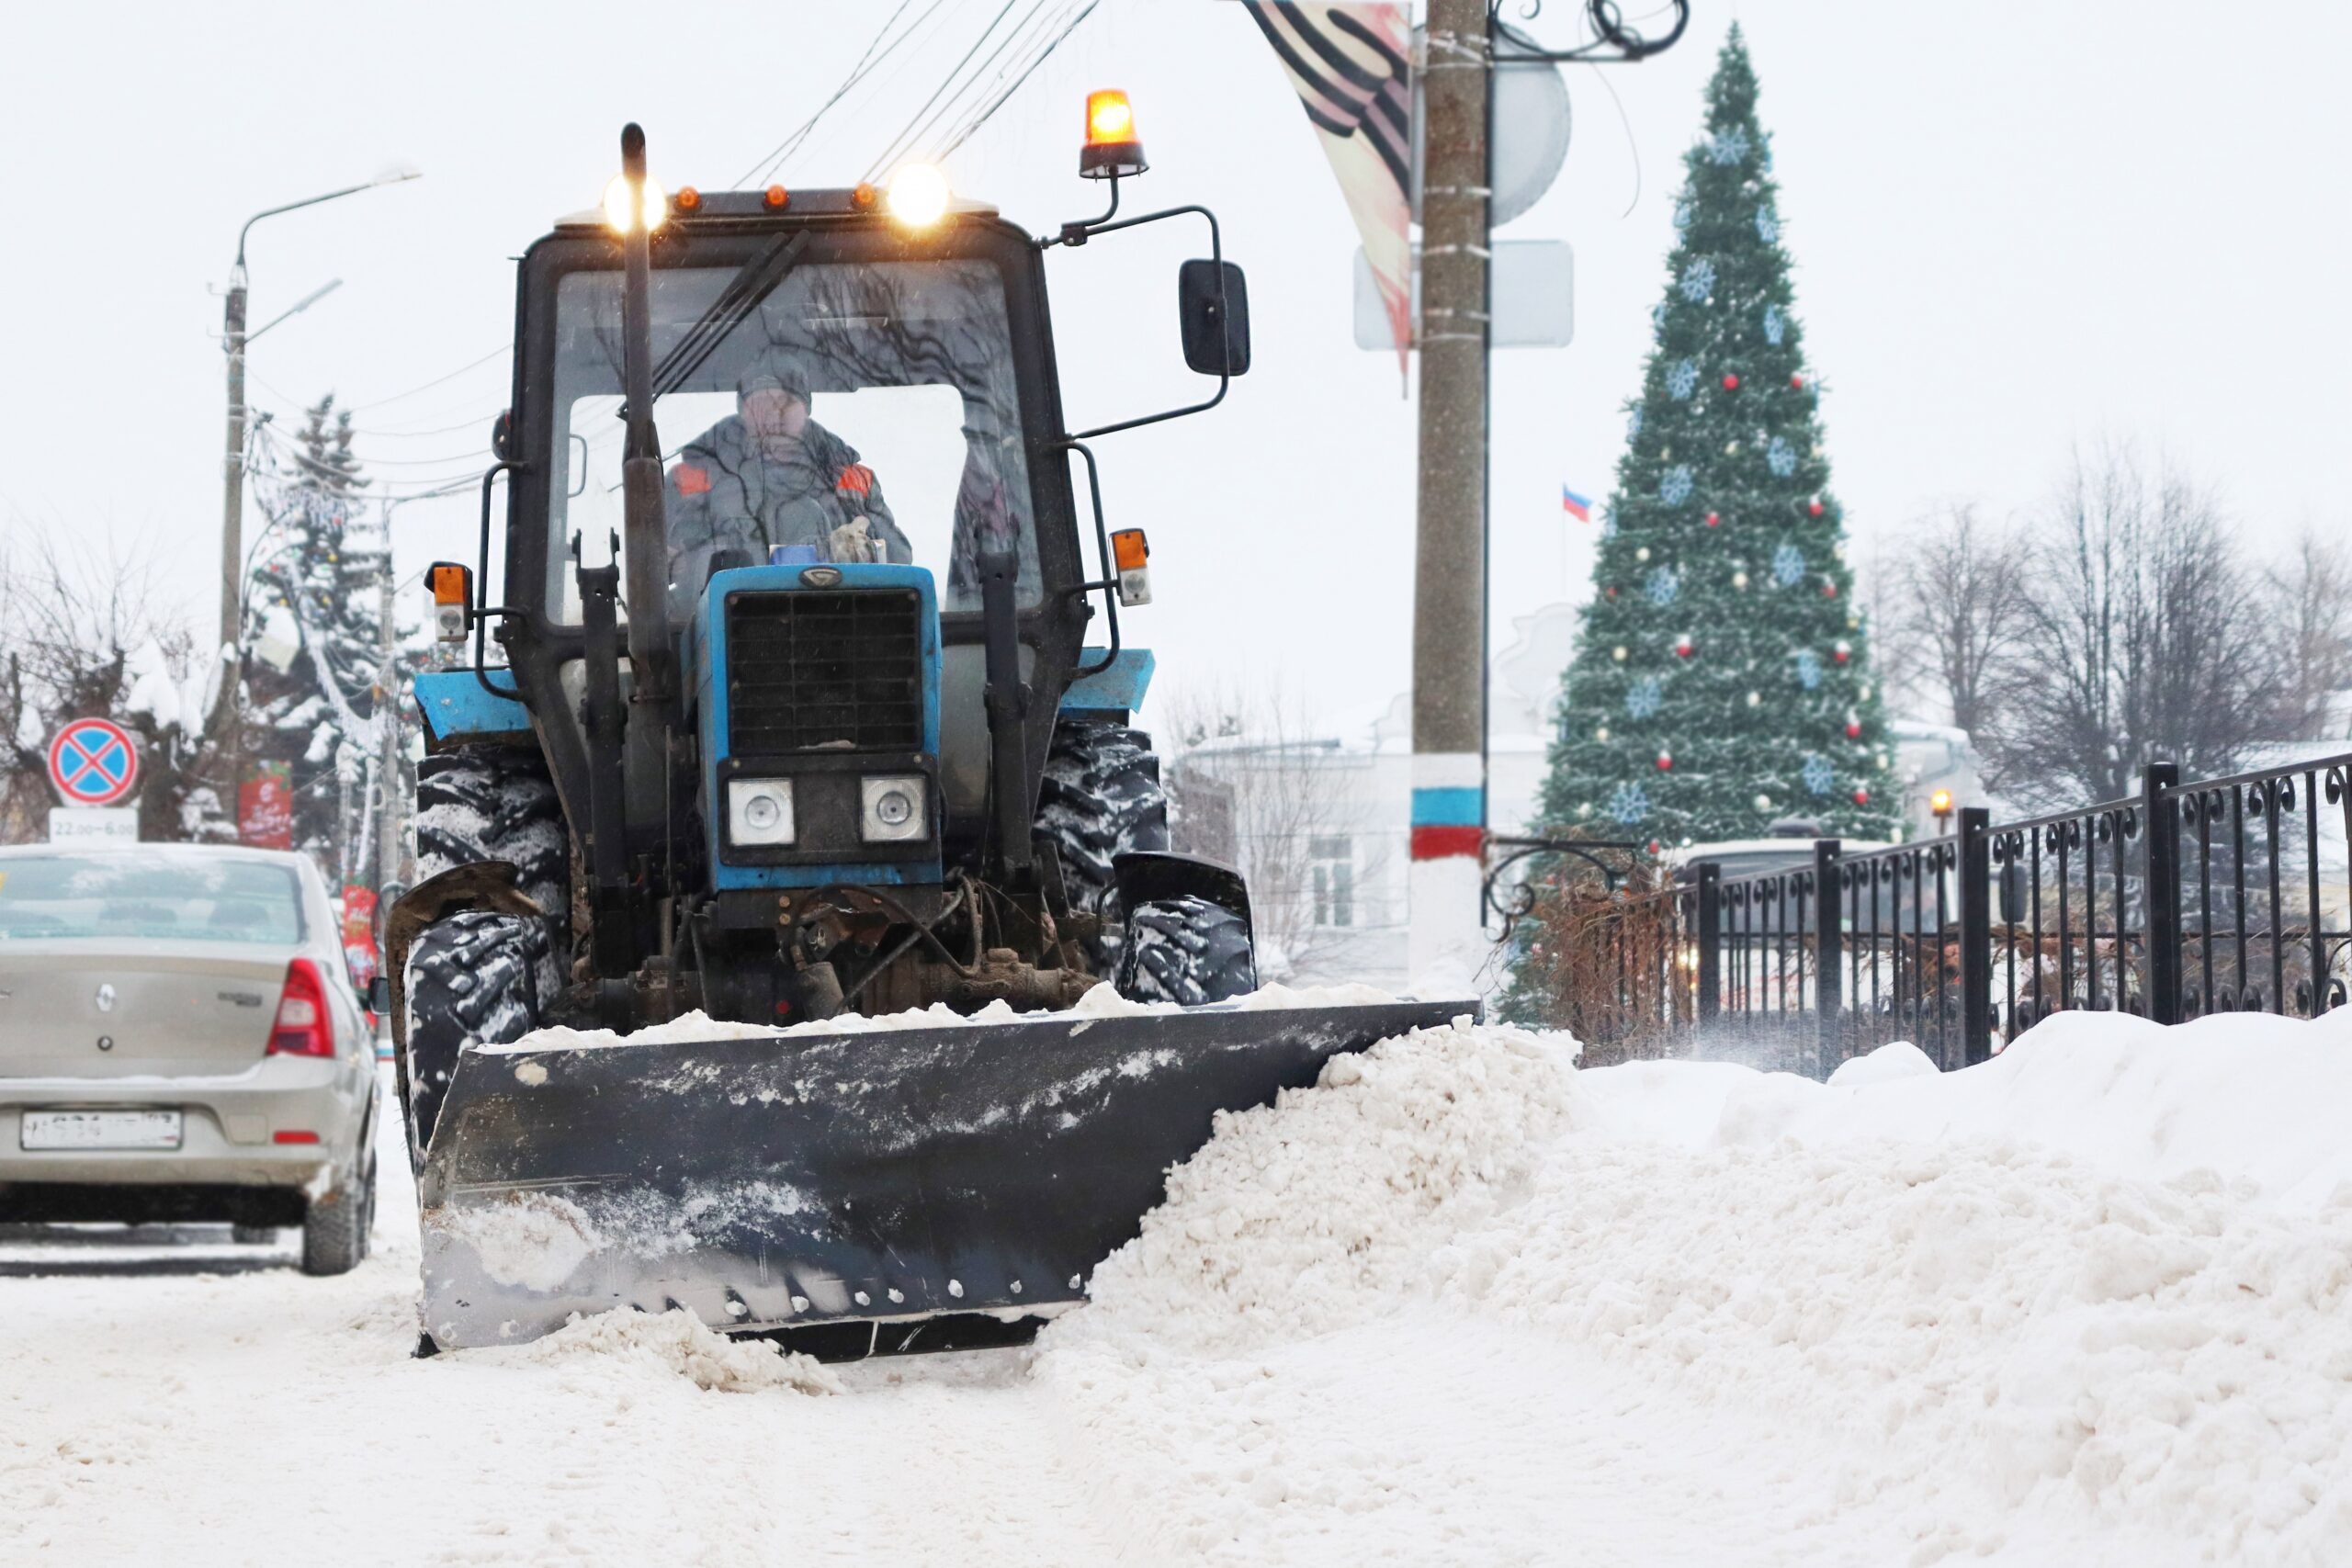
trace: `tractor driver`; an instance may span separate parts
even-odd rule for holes
[[[738,383],[739,412],[687,443],[666,478],[672,594],[692,600],[708,575],[710,558],[719,551],[741,551],[750,564],[766,564],[776,547],[799,547],[811,561],[912,563],[912,548],[885,503],[875,475],[847,443],[810,417],[811,394],[802,380],[790,372],[755,367]]]

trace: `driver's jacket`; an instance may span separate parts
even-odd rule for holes
[[[779,458],[762,450],[740,416],[730,416],[684,446],[664,479],[673,614],[688,613],[710,573],[712,555],[720,550],[742,551],[750,564],[766,564],[776,547],[808,547],[816,560],[879,558],[898,564],[912,563],[912,550],[881,495],[876,478],[846,443],[811,419],[793,451]],[[870,555],[840,556],[841,531],[863,518],[873,542]]]

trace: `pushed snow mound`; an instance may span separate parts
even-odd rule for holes
[[[2197,1560],[2322,1564],[2352,1559],[2352,1184],[2311,1196],[2325,1168],[2299,1130],[2345,1104],[2334,1028],[2256,1020],[2271,1041],[2249,1055],[2245,1027],[2171,1030],[2109,1017],[2041,1029],[1988,1067],[1921,1077],[1900,1052],[1839,1089],[1716,1065],[1658,1063],[1577,1073],[1566,1043],[1495,1026],[1425,1031],[1330,1063],[1318,1086],[1220,1122],[1213,1142],[1170,1177],[1168,1201],[1093,1278],[1093,1304],[1046,1331],[1043,1375],[1085,1396],[1105,1435],[1141,1443],[1130,1405],[1100,1391],[1161,1377],[1168,1352],[1245,1360],[1286,1341],[1396,1318],[1400,1328],[1440,1315],[1511,1325],[1620,1368],[1705,1411],[1771,1427],[1846,1501],[1894,1519],[1920,1562],[2091,1540],[2119,1521],[2164,1532]],[[2255,1200],[2276,1190],[2297,1197],[2285,1210]],[[2084,1153],[2031,1141],[2042,1130]]]
[[[785,1388],[811,1395],[843,1393],[842,1383],[830,1370],[808,1356],[783,1350],[767,1341],[731,1339],[708,1328],[692,1313],[680,1309],[655,1314],[623,1310],[580,1319],[522,1349],[521,1354],[542,1365],[611,1360],[684,1378],[704,1390],[731,1393]]]

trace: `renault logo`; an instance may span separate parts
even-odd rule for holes
[[[116,988],[109,983],[100,985],[95,995],[95,1004],[100,1012],[110,1012],[114,1009],[117,998]]]

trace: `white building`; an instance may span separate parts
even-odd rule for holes
[[[1409,700],[1400,694],[1368,732],[1355,738],[1229,736],[1206,740],[1177,755],[1169,771],[1178,805],[1177,847],[1239,862],[1250,874],[1266,976],[1298,983],[1360,981],[1396,991],[1407,987],[1407,877],[1410,788]],[[1547,765],[1555,697],[1572,650],[1577,608],[1559,604],[1514,621],[1512,642],[1495,655],[1490,671],[1487,794],[1489,835],[1517,837],[1532,831]],[[1907,835],[1925,838],[1939,831],[1930,806],[1935,791],[1949,790],[1955,805],[1984,804],[1978,757],[1964,732],[1930,724],[1893,723]]]

